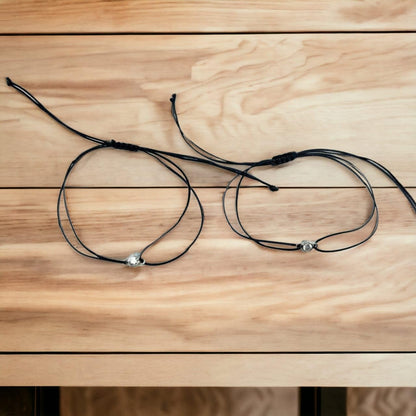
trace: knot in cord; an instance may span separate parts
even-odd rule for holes
[[[120,142],[113,140],[106,142],[107,146],[110,147],[117,149],[125,150],[135,152],[141,150],[140,146],[134,144],[128,143]]]
[[[271,165],[274,166],[280,165],[292,161],[297,158],[298,155],[297,152],[289,152],[287,153],[286,153],[274,156],[271,160]]]

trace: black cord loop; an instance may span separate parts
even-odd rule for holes
[[[347,250],[365,243],[375,234],[379,221],[378,209],[373,189],[371,183],[361,170],[349,159],[360,159],[377,168],[394,183],[410,203],[412,209],[416,212],[416,202],[407,190],[389,170],[374,160],[346,152],[330,149],[311,149],[298,152],[288,152],[257,162],[235,162],[223,159],[206,151],[185,135],[180,125],[176,109],[176,94],[171,97],[171,107],[172,115],[182,137],[187,145],[196,152],[205,157],[222,163],[248,166],[243,170],[243,174],[238,173],[230,180],[225,189],[222,200],[223,210],[227,223],[234,232],[241,237],[252,241],[260,246],[272,249],[289,251],[300,250],[306,252],[314,250],[322,252],[337,252]],[[325,158],[339,164],[349,170],[364,186],[368,192],[372,206],[369,215],[362,224],[352,229],[335,232],[321,237],[313,241],[304,240],[300,243],[294,243],[256,238],[246,230],[241,220],[239,210],[239,198],[244,178],[248,176],[251,170],[256,167],[265,166],[276,167],[300,158],[313,156]],[[367,236],[358,242],[347,246],[334,249],[323,249],[318,243],[336,236],[357,232],[367,226],[374,219],[374,223]],[[236,224],[232,223],[226,204],[227,195],[237,179],[234,201],[234,208]]]
[[[198,238],[202,230],[205,218],[202,204],[197,194],[190,184],[189,179],[181,168],[171,160],[160,155],[145,151],[146,154],[152,157],[176,176],[186,185],[187,191],[187,197],[185,205],[180,215],[174,224],[153,241],[145,246],[138,252],[133,253],[125,259],[121,260],[100,254],[87,247],[78,234],[72,221],[68,207],[66,193],[66,187],[69,176],[78,162],[88,154],[94,151],[108,147],[108,146],[101,144],[84,151],[70,164],[66,173],[58,195],[57,210],[58,225],[67,243],[78,253],[86,257],[118,263],[123,263],[133,267],[145,265],[152,266],[158,266],[167,264],[183,256],[191,248]],[[153,262],[145,261],[142,256],[148,249],[156,244],[177,227],[184,217],[190,205],[192,195],[197,202],[200,212],[200,224],[194,237],[185,249],[179,254],[165,261],[157,262]],[[64,211],[73,236],[82,249],[78,248],[70,239],[62,224],[61,211],[61,206],[63,200]]]

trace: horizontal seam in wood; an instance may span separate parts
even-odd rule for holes
[[[87,189],[85,190],[94,189],[138,189],[187,189],[186,187],[178,186],[151,186],[147,187],[121,186],[67,186],[66,189]],[[337,189],[366,189],[362,186],[297,186],[279,186],[279,190],[297,190],[320,189],[324,190]],[[59,190],[61,187],[0,187],[0,191],[3,190]],[[213,189],[224,190],[226,186],[193,186],[194,189]],[[260,186],[242,186],[241,189],[267,189],[266,187]],[[373,189],[398,189],[394,186],[372,186]],[[416,186],[405,186],[406,189],[416,189]],[[230,189],[235,189],[235,187],[230,187]]]
[[[0,356],[3,355],[297,355],[295,354],[304,355],[325,355],[348,354],[354,355],[359,354],[416,354],[416,351],[246,351],[225,351],[221,352],[201,351],[179,351],[175,352],[167,351],[143,351],[139,352],[133,351],[25,351],[21,352],[17,351],[0,351]]]
[[[19,33],[0,33],[0,36],[129,36],[133,35],[138,36],[159,36],[172,35],[179,36],[202,35],[222,35],[226,36],[239,35],[289,35],[328,34],[403,34],[416,33],[416,30],[395,30],[373,31],[375,30],[361,31],[303,31],[263,32],[259,31],[245,32],[170,32],[93,32],[55,32],[41,33],[37,32]]]

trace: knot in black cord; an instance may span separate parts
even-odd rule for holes
[[[271,165],[275,166],[290,162],[297,158],[298,155],[297,152],[290,152],[286,153],[274,156],[271,160]]]
[[[107,142],[107,146],[110,147],[117,149],[125,150],[135,152],[141,150],[141,147],[137,145],[129,143],[120,142],[114,141],[116,140],[112,140]]]

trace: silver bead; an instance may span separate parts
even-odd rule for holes
[[[125,263],[130,267],[137,267],[145,265],[145,263],[144,259],[141,258],[141,253],[137,252],[131,254],[125,259]]]
[[[312,249],[316,247],[316,243],[317,242],[308,240],[304,240],[300,243],[300,247],[303,252],[308,252],[312,251]]]

